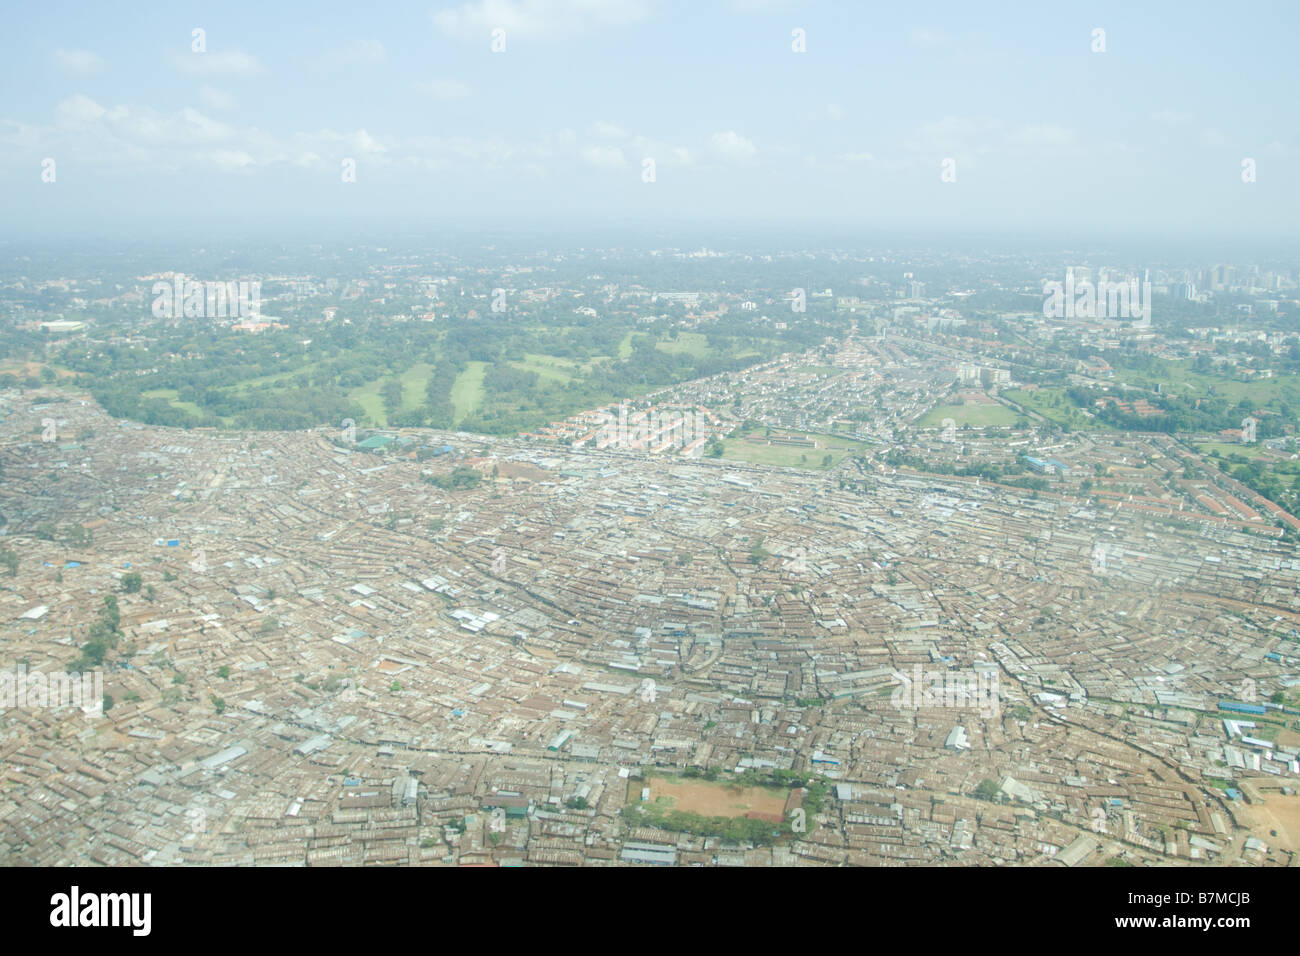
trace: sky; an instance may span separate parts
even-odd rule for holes
[[[516,223],[542,229],[553,223],[770,223],[885,231],[995,231],[1024,236],[1294,237],[1300,217],[1299,3],[1262,1],[1234,10],[1221,3],[997,2],[782,2],[778,0],[458,0],[416,3],[235,3],[26,4],[8,9],[0,39],[0,237],[86,235],[167,237],[213,230],[335,232],[393,222],[437,232],[468,223]]]

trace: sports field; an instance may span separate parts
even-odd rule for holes
[[[1252,834],[1273,848],[1285,849],[1294,852],[1300,851],[1300,794],[1282,795],[1279,787],[1270,786],[1271,781],[1250,780],[1244,787],[1252,799],[1263,798],[1262,804],[1257,802],[1242,807],[1243,815],[1250,821]]]
[[[944,405],[933,408],[917,422],[917,426],[923,428],[936,428],[941,426],[944,419],[952,418],[958,427],[968,424],[974,428],[989,426],[1007,426],[1015,424],[1021,416],[1016,412],[1000,403],[970,405]]]
[[[772,788],[732,786],[722,782],[710,782],[705,780],[655,776],[641,781],[630,781],[628,796],[629,802],[640,803],[642,787],[650,787],[650,802],[661,808],[696,813],[706,817],[735,817],[746,816],[782,820],[787,796],[787,791]]]
[[[812,433],[774,431],[769,437],[762,429],[745,436],[730,438],[722,441],[724,459],[744,461],[749,463],[816,470],[823,470],[837,466],[847,454],[860,454],[865,444],[855,440],[837,436]],[[790,438],[813,441],[815,446],[770,444],[769,438]]]

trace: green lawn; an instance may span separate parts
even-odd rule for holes
[[[1248,445],[1219,442],[1198,443],[1195,447],[1199,453],[1208,457],[1212,452],[1217,450],[1221,458],[1227,458],[1234,453],[1249,459],[1253,459],[1265,456],[1275,457],[1273,453],[1264,448],[1262,444]]]
[[[183,402],[178,400],[178,390],[162,388],[145,391],[141,393],[141,399],[164,399],[172,406],[185,412],[197,418],[202,416],[202,410],[194,402]]]
[[[848,455],[861,453],[864,443],[832,435],[790,433],[788,437],[811,438],[819,444],[817,448],[762,444],[748,441],[744,437],[723,440],[723,458],[757,464],[818,470],[824,470],[836,466]],[[787,437],[784,433],[774,432],[772,437]],[[828,454],[832,457],[829,464],[822,464]],[[752,433],[757,437],[765,437],[763,431]]]
[[[1045,387],[1032,392],[1020,390],[1007,390],[1000,393],[1003,397],[1041,415],[1050,420],[1066,426],[1072,430],[1097,430],[1105,427],[1095,420],[1086,416],[1070,401],[1063,387]]]
[[[263,386],[272,386],[282,383],[296,375],[313,370],[319,363],[313,362],[294,369],[249,379],[236,383],[233,387],[239,394]]]
[[[425,363],[418,363],[401,375],[402,393],[402,409],[409,410],[422,406],[425,400],[427,385],[433,369],[432,365]]]
[[[543,381],[566,385],[573,380],[575,373],[586,372],[587,368],[570,359],[542,354],[526,353],[523,361],[515,361],[508,363],[515,368],[536,373]]]
[[[628,359],[633,354],[633,338],[636,333],[631,330],[625,334],[618,347],[618,359]]]
[[[483,380],[488,363],[479,361],[468,362],[468,368],[458,375],[451,389],[451,399],[455,413],[455,422],[460,423],[472,412],[479,408],[484,398]]]
[[[1160,362],[1153,371],[1117,369],[1115,378],[1130,384],[1153,389],[1158,382],[1166,392],[1192,398],[1207,397],[1212,385],[1215,395],[1235,403],[1247,398],[1260,407],[1275,407],[1282,402],[1294,405],[1300,402],[1300,377],[1289,375],[1243,382],[1235,378],[1232,372],[1225,374],[1200,373],[1193,370],[1193,362],[1188,360],[1179,362]]]
[[[968,424],[972,427],[1003,426],[1014,425],[1021,417],[1017,412],[1001,404],[989,405],[943,405],[933,408],[917,422],[917,426],[923,428],[936,428],[941,427],[943,420],[949,418],[953,419],[958,427]]]
[[[372,425],[379,427],[387,426],[387,419],[384,403],[379,393],[380,387],[385,379],[381,377],[350,391],[348,397],[359,404],[365,412],[366,417]]]
[[[695,358],[701,358],[709,354],[710,350],[707,340],[707,336],[702,333],[690,332],[680,332],[674,340],[659,341],[656,346],[660,350],[670,354],[688,354]]]

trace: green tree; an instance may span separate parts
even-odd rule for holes
[[[92,640],[81,646],[81,655],[73,669],[77,671],[85,671],[98,667],[102,664],[108,649],[107,644],[100,640]]]
[[[975,792],[975,796],[980,799],[991,801],[995,800],[999,792],[999,785],[993,780],[985,778],[977,786]]]
[[[115,632],[119,629],[120,621],[120,613],[118,603],[116,597],[110,594],[104,597],[104,610],[101,615],[102,619],[108,624],[110,629]]]

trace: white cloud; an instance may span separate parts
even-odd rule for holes
[[[248,175],[275,168],[305,170],[324,176],[336,170],[341,159],[348,156],[371,167],[474,176],[494,172],[542,178],[588,170],[625,170],[651,156],[662,168],[686,168],[701,161],[694,147],[642,136],[611,124],[595,124],[594,129],[606,138],[562,128],[520,138],[402,135],[385,131],[321,129],[277,132],[249,125],[237,125],[194,106],[167,113],[139,105],[104,105],[79,92],[57,103],[47,124],[24,124],[0,119],[0,166],[16,163],[32,153],[73,158],[81,165],[153,173],[190,175],[202,172]],[[724,155],[743,158],[754,154],[752,143],[734,133],[720,133],[712,142]],[[221,101],[221,92],[205,85],[199,95],[208,103]],[[706,141],[703,152],[712,153]]]
[[[204,84],[200,87],[198,92],[200,103],[209,109],[222,110],[234,109],[235,103],[234,97],[222,90]]]
[[[56,104],[54,125],[40,130],[40,141],[61,152],[80,155],[85,161],[169,169],[177,169],[186,164],[199,165],[215,164],[225,168],[248,166],[256,161],[250,147],[255,141],[266,147],[271,138],[255,130],[243,131],[188,107],[166,116],[148,108],[124,106],[106,108],[83,94],[77,94]]]
[[[229,169],[243,169],[256,164],[254,158],[245,151],[229,150],[215,150],[212,155],[214,163],[218,166]]]
[[[267,71],[256,57],[238,50],[228,51],[211,51],[200,53],[191,52],[181,54],[173,53],[170,58],[174,66],[186,72],[198,75],[238,75],[247,76],[260,74]]]
[[[68,72],[80,73],[84,74],[96,71],[103,66],[103,59],[91,51],[83,50],[65,50],[61,49],[55,51],[54,58],[58,67]]]
[[[653,158],[659,166],[677,166],[684,167],[693,165],[695,161],[694,153],[686,147],[639,135],[631,139],[629,149],[633,154],[642,158]]]
[[[1056,147],[1072,145],[1077,139],[1075,131],[1058,125],[1049,124],[1028,124],[1013,131],[1009,137],[1011,142],[1018,145],[1034,147]]]
[[[388,151],[388,148],[369,135],[363,128],[354,134],[353,133],[351,138],[356,150],[362,153],[373,154],[380,154]]]
[[[592,26],[623,25],[642,21],[648,16],[649,6],[646,0],[470,0],[453,9],[434,11],[432,18],[437,28],[446,35],[465,41],[481,41],[486,45],[493,30],[499,28],[505,30],[507,49],[512,38],[547,39],[574,35]]]
[[[176,131],[184,138],[197,143],[211,143],[228,141],[238,135],[236,130],[228,124],[212,119],[193,109],[188,107],[181,110],[175,124]]]
[[[237,170],[280,161],[283,149],[272,136],[255,128],[239,129],[188,107],[167,115],[145,107],[119,105],[107,108],[81,93],[60,101],[54,109],[52,124],[20,128],[21,139],[51,155],[76,157],[81,164],[156,172],[177,172],[199,168]],[[6,150],[0,149],[0,159],[13,158]]]
[[[625,130],[615,125],[603,122],[596,122],[593,127],[594,136],[604,139],[623,139],[627,138],[628,134]]]
[[[711,147],[715,153],[725,158],[735,160],[751,160],[757,151],[751,141],[732,130],[712,134]]]
[[[462,99],[468,96],[470,91],[467,85],[457,80],[451,79],[423,81],[416,84],[417,90],[439,101],[446,101]]]
[[[621,148],[614,146],[591,146],[583,149],[580,154],[583,161],[588,164],[600,168],[614,169],[625,167],[626,159]]]
[[[58,103],[55,109],[56,121],[63,125],[81,125],[94,123],[104,116],[107,111],[93,100],[83,94],[76,94]]]

